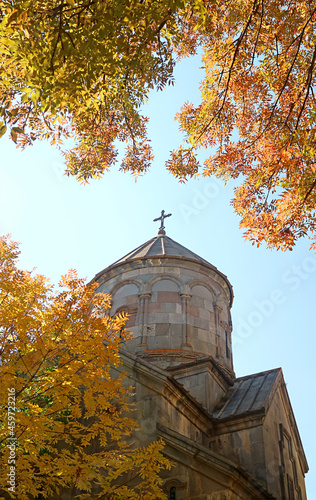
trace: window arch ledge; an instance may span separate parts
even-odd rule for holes
[[[186,488],[187,487],[187,483],[188,482],[177,479],[172,479],[174,478],[166,480],[166,481],[163,486],[164,491],[168,494],[169,494],[171,488],[175,486],[176,490],[182,490]]]

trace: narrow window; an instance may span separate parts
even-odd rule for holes
[[[288,443],[289,457],[292,461],[293,458],[293,455],[292,442],[290,438],[288,438]]]
[[[169,500],[176,500],[176,487],[174,486],[170,488],[169,496]]]
[[[226,352],[226,358],[228,358],[229,360],[230,354],[230,353],[228,345],[228,334],[226,330],[225,332],[225,336]]]

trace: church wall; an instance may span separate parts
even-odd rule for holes
[[[280,386],[275,394],[263,426],[263,434],[265,447],[267,483],[270,489],[277,492],[277,498],[288,500],[306,500],[305,486],[303,469],[301,465],[295,434],[289,418],[292,412],[284,397],[282,388]]]
[[[210,365],[205,363],[204,365],[199,364],[193,367],[184,367],[181,371],[174,374],[174,377],[202,406],[212,413],[214,408],[227,392],[228,385],[223,382],[220,377],[216,376],[210,367]]]
[[[140,374],[137,369],[124,365],[121,370],[127,372],[126,385],[130,385],[134,388],[132,400],[135,404],[135,408],[130,415],[138,422],[141,431],[135,433],[135,438],[140,440],[142,444],[150,443],[157,438],[157,429],[159,425],[165,426],[168,428],[176,429],[178,433],[191,439],[200,444],[208,444],[209,440],[206,435],[210,422],[208,419],[200,417],[196,411],[195,406],[193,414],[189,408],[191,404],[186,402],[182,392],[172,386],[166,388],[167,379],[158,381],[144,374]]]
[[[133,418],[138,422],[140,429],[132,435],[135,446],[145,446],[158,438],[158,428],[162,426],[177,431],[183,441],[187,438],[195,444],[208,447],[209,441],[207,430],[210,423],[203,420],[196,412],[196,407],[194,412],[190,409],[190,405],[180,393],[173,393],[165,386],[159,384],[149,377],[143,377],[135,370],[128,368],[128,378],[125,382],[134,386],[136,407],[132,414]],[[184,449],[181,454],[177,448],[167,447],[167,455],[173,463],[172,470],[163,472],[165,491],[169,492],[171,485],[176,485],[177,496],[175,500],[204,500],[212,497],[205,494],[220,490],[222,486],[214,479],[199,473],[199,464]],[[230,497],[234,500],[241,500],[241,497]]]
[[[256,419],[255,414],[251,415],[244,414],[238,424],[238,419],[219,423],[216,427],[215,436],[212,442],[212,450],[222,454],[241,464],[241,466],[259,480],[266,489],[274,495],[277,500],[306,500],[304,476],[305,460],[299,438],[285,387],[281,383],[271,397],[270,406],[266,413],[258,414]]]
[[[136,446],[144,446],[161,437],[166,441],[165,453],[174,465],[170,471],[164,471],[162,475],[166,492],[170,491],[170,486],[176,486],[176,500],[249,500],[267,498],[264,496],[255,496],[249,492],[245,481],[246,490],[238,482],[231,478],[230,473],[232,462],[230,456],[227,463],[210,448],[210,439],[209,432],[212,424],[210,418],[178,388],[167,377],[163,377],[163,373],[158,367],[146,372],[148,368],[146,363],[138,363],[134,366],[132,360],[127,360],[123,357],[125,363],[121,370],[127,371],[128,378],[126,382],[135,387],[135,395],[136,409],[131,416],[139,422],[140,430],[133,435],[133,440]],[[175,434],[178,439],[172,439]],[[239,478],[239,472],[235,477]]]
[[[263,487],[267,488],[267,484],[264,447],[263,432],[260,418],[255,421],[251,421],[249,417],[245,416],[241,422],[235,424],[231,431],[223,424],[215,431],[216,435],[213,440],[211,449],[230,458],[241,465],[242,468],[246,470],[261,483]]]

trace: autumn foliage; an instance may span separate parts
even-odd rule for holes
[[[158,1],[122,0],[60,0],[21,0],[15,1],[0,1],[1,28],[0,33],[0,66],[2,77],[0,83],[2,134],[9,128],[12,139],[22,145],[30,144],[38,138],[50,139],[52,143],[61,144],[64,138],[72,137],[76,144],[72,150],[65,153],[69,173],[84,181],[101,174],[115,163],[117,154],[115,143],[120,141],[126,144],[126,153],[121,165],[122,170],[140,173],[147,169],[153,157],[150,145],[146,137],[146,119],[140,112],[140,107],[145,101],[151,89],[160,88],[171,82],[174,64],[173,55],[173,44],[179,44],[181,37],[181,21],[178,10],[186,4],[181,0]]]
[[[169,163],[170,170],[181,179],[197,174],[199,167],[198,160],[194,161],[194,151],[200,147],[211,148],[212,153],[205,162],[203,176],[215,175],[226,180],[241,177],[241,184],[235,191],[234,208],[241,217],[241,227],[246,229],[245,237],[259,244],[265,240],[269,247],[291,250],[297,239],[308,234],[315,240],[316,226],[315,208],[316,204],[316,102],[314,92],[316,80],[316,4],[308,0],[242,0],[234,2],[210,2],[208,10],[209,15],[203,29],[203,61],[206,75],[201,85],[201,104],[197,106],[187,103],[178,115],[181,128],[188,136],[182,155]]]
[[[186,102],[177,117],[185,136],[184,143],[172,152],[166,167],[181,181],[202,172],[204,176],[214,175],[225,180],[240,178],[233,202],[247,238],[258,244],[265,240],[270,248],[291,249],[299,237],[308,235],[315,239],[316,167],[315,116],[316,9],[313,0],[130,0],[44,0],[38,1],[22,0],[2,1],[0,39],[1,67],[0,94],[1,134],[10,129],[11,138],[22,146],[31,143],[38,138],[46,138],[59,145],[64,152],[68,172],[82,181],[101,175],[117,161],[117,144],[122,141],[127,147],[120,169],[138,175],[147,170],[154,156],[146,132],[147,118],[142,115],[141,108],[153,89],[159,90],[173,83],[173,68],[180,58],[201,53],[205,76],[201,84],[201,103],[197,106]],[[196,154],[200,148],[207,148],[211,153],[202,168]],[[62,141],[70,136],[75,142],[74,148],[66,152]]]
[[[107,500],[116,499],[153,500],[165,498],[160,487],[159,470],[170,466],[162,455],[162,443],[154,443],[144,449],[133,449],[128,440],[137,426],[131,417],[129,399],[131,388],[123,385],[123,376],[113,377],[113,369],[120,364],[119,346],[129,338],[124,329],[125,318],[108,316],[109,296],[95,293],[95,285],[87,285],[72,272],[62,278],[59,291],[54,291],[43,276],[19,270],[16,266],[18,251],[17,245],[4,238],[0,239],[0,326],[1,377],[0,404],[1,498],[14,498],[21,500],[40,498],[58,498],[65,492],[70,498]],[[14,489],[9,489],[8,478],[10,463],[14,465]],[[10,448],[6,445],[14,443],[14,462],[10,461]]]

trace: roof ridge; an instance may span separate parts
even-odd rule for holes
[[[149,241],[140,246],[136,249],[132,251],[129,254],[125,255],[130,257],[128,258],[133,258],[134,255],[137,254],[138,251],[143,250],[141,251],[147,250],[147,249],[152,247],[153,243],[152,240],[149,240]],[[120,260],[122,260],[121,258]]]
[[[258,372],[254,374],[245,375],[240,377],[236,377],[236,381],[240,381],[240,380],[249,378],[258,377],[258,376],[268,374],[275,371],[282,371],[282,368],[278,367],[279,368],[274,368],[272,369],[259,372]]]

